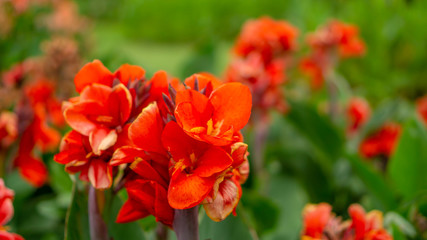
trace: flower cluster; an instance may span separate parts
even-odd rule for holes
[[[376,156],[382,156],[388,158],[390,157],[396,147],[401,131],[401,127],[398,123],[390,122],[385,124],[379,129],[375,132],[364,139],[360,145],[359,150],[360,154],[366,158],[372,158]]]
[[[249,88],[239,83],[222,83],[211,75],[205,74],[196,74],[186,79],[183,85],[178,80],[169,78],[165,72],[159,70],[149,81],[145,77],[145,71],[137,66],[124,64],[113,74],[100,61],[96,60],[85,65],[75,77],[75,86],[80,95],[63,104],[65,120],[74,129],[63,138],[60,153],[55,156],[55,161],[65,165],[65,170],[70,173],[80,173],[81,180],[90,182],[92,186],[98,189],[110,188],[116,177],[118,183],[115,188],[124,184],[128,194],[128,199],[124,204],[117,217],[117,222],[128,222],[151,215],[164,224],[172,226],[175,209],[187,209],[202,204],[210,217],[216,221],[222,220],[231,213],[239,201],[241,194],[241,185],[246,179],[249,172],[247,145],[243,141],[240,131],[248,122],[251,112],[251,96]]]
[[[309,76],[311,80],[311,86],[315,89],[322,87],[326,77],[330,74],[331,69],[333,69],[339,58],[345,58],[362,56],[365,52],[365,44],[359,37],[358,28],[354,25],[343,23],[337,20],[332,20],[327,24],[308,36],[307,41],[311,49],[310,55],[302,60],[300,64],[301,70]]]
[[[0,178],[0,239],[9,240],[23,240],[23,239],[20,235],[13,233],[8,232],[6,227],[5,224],[10,221],[14,214],[14,210],[12,202],[14,196],[14,192],[6,187],[4,183],[3,179]]]
[[[250,87],[253,95],[253,100],[254,108],[265,110],[273,107],[284,113],[287,107],[279,87],[285,82],[285,71],[288,54],[296,48],[297,29],[287,22],[283,21],[276,21],[267,17],[263,17],[259,19],[248,21],[244,26],[238,38],[234,47],[234,52],[235,56],[228,68],[226,74],[227,80],[231,82],[242,82]]]
[[[360,205],[356,204],[351,205],[348,210],[351,219],[343,222],[340,218],[335,216],[332,212],[332,207],[326,203],[321,203],[319,204],[310,204],[305,207],[303,211],[303,218],[304,224],[301,236],[302,240],[338,239],[347,240],[393,240],[392,236],[383,228],[383,217],[381,211],[374,210],[367,213],[365,211]]]

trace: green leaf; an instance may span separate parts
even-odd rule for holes
[[[108,222],[108,226],[109,234],[115,240],[141,240],[145,239],[145,237],[141,227],[139,226],[137,222],[123,223],[116,223],[115,221],[118,213],[123,204],[123,202],[118,195],[115,195],[112,200],[110,208],[105,210],[109,210]]]
[[[372,166],[364,162],[357,156],[353,155],[354,156],[348,156],[348,160],[349,160],[353,168],[356,173],[364,183],[368,189],[377,199],[381,201],[385,208],[389,210],[397,208],[397,203],[393,193],[389,186],[379,172],[375,170]]]
[[[245,208],[246,212],[250,215],[253,222],[255,226],[256,232],[260,235],[275,228],[277,224],[279,216],[279,209],[277,205],[269,199],[261,195],[255,191],[252,191],[248,189],[243,189],[244,193],[242,197],[241,202]]]
[[[392,226],[393,226],[393,236],[395,233],[395,228],[397,228],[399,233],[404,234],[407,236],[411,237],[415,237],[416,235],[416,230],[414,226],[404,218],[402,216],[395,212],[389,212],[385,215],[384,219],[384,223],[385,227]]]
[[[333,162],[341,155],[343,147],[343,137],[326,116],[320,115],[314,107],[306,103],[290,101],[291,110],[287,116],[287,119],[297,128],[300,133],[306,137],[319,152],[321,152],[324,157],[325,161],[323,161],[324,166],[331,170]]]
[[[65,235],[64,239],[67,240],[90,240],[90,234],[88,216],[87,201],[87,197],[84,193],[80,192],[77,188],[77,184],[75,182],[73,186],[73,191],[71,204],[69,209],[67,213],[65,231]]]
[[[401,194],[408,200],[413,198],[422,192],[426,192],[427,188],[427,176],[426,172],[427,166],[427,133],[426,129],[421,123],[414,119],[412,119],[405,124],[405,125],[395,152],[389,162],[388,173],[397,191]]]
[[[224,220],[220,222],[215,222],[211,220],[208,216],[204,214],[199,227],[199,231],[200,239],[203,240],[209,239],[210,240],[225,240],[248,239],[246,240],[254,239],[252,236],[248,227],[242,220],[242,214],[238,208],[237,216],[230,215]]]

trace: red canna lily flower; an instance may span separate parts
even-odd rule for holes
[[[3,73],[2,72],[2,77],[3,83],[6,87],[10,88],[19,86],[23,81],[25,76],[25,68],[23,63],[18,63],[13,66],[7,71]]]
[[[253,52],[244,59],[235,59],[229,66],[226,73],[226,78],[228,82],[240,82],[248,86],[251,91],[253,99],[253,107],[265,111],[271,108],[275,108],[284,113],[287,109],[287,106],[280,88],[285,81],[285,65],[283,59],[275,59],[268,63],[264,63],[259,53]]]
[[[174,122],[169,122],[165,127],[162,137],[163,144],[172,156],[170,172],[171,178],[168,191],[168,199],[169,203],[173,208],[180,209],[185,209],[193,207],[201,203],[208,195],[212,191],[217,179],[223,171],[230,167],[233,161],[231,157],[222,148],[198,141],[190,137]]]
[[[370,109],[369,104],[365,99],[356,97],[351,99],[350,100],[347,107],[347,113],[349,120],[350,125],[348,129],[349,133],[353,133],[359,129],[362,125],[366,123],[370,116]]]
[[[208,97],[201,93],[190,89],[177,92],[176,101],[175,118],[184,131],[192,137],[198,140],[207,142],[217,146],[222,146],[227,145],[233,142],[233,138],[237,132],[245,126],[249,119],[251,111],[252,100],[249,88],[239,83],[226,83],[214,90]]]
[[[311,82],[310,82],[312,89],[319,89],[322,87],[325,80],[324,77],[324,72],[322,68],[318,62],[312,57],[306,57],[308,58],[303,58],[299,66],[302,72],[308,76],[310,78]]]
[[[303,218],[304,224],[302,232],[302,236],[309,237],[313,239],[320,239],[324,236],[324,231],[328,224],[334,216],[331,212],[332,212],[332,208],[329,204],[325,203],[321,203],[316,205],[310,204],[305,207],[303,211]]]
[[[419,115],[426,125],[427,125],[427,95],[423,97],[418,99],[416,102],[416,108]]]
[[[14,211],[12,201],[13,201],[14,193],[12,190],[7,188],[4,183],[3,179],[0,179],[0,226],[2,226],[9,222],[12,217],[13,217]]]
[[[131,114],[132,106],[132,97],[128,89],[122,84],[118,84],[113,88],[103,85],[95,83],[85,88],[82,92],[77,102],[68,104],[64,112],[65,119],[72,128],[81,134],[89,137],[91,148],[96,155],[100,155],[102,151],[104,151],[113,146],[117,141],[118,136],[122,131]]]
[[[224,171],[217,179],[214,189],[206,198],[203,203],[203,206],[208,216],[215,221],[223,221],[232,211],[235,215],[235,210],[242,194],[241,184],[245,182],[249,173],[249,163],[247,159],[248,154],[247,149],[247,145],[241,142],[237,142],[224,149],[229,153],[233,160],[232,164],[228,171]]]
[[[401,130],[401,126],[396,123],[387,123],[378,130],[373,134],[363,140],[359,148],[360,154],[366,158],[371,158],[380,155],[382,155],[388,158],[394,151],[400,135]]]
[[[0,113],[0,149],[5,148],[6,148],[12,144],[12,143],[16,140],[18,133],[17,127],[18,129],[17,116],[12,112],[4,111]]]
[[[100,189],[110,188],[112,182],[113,168],[109,163],[112,153],[105,151],[100,155],[98,155],[92,150],[89,138],[73,130],[64,137],[62,141],[59,153],[55,155],[54,160],[61,164],[65,164],[65,169],[68,173],[73,174],[80,172],[80,179],[91,183],[95,188]]]
[[[255,20],[251,20],[245,23],[237,40],[234,49],[235,54],[239,56],[246,57],[253,52],[257,52],[261,54],[264,61],[268,62],[272,59],[296,48],[296,38],[299,31],[293,26],[285,21],[276,21],[268,17],[262,17]]]
[[[168,173],[169,158],[161,142],[161,136],[163,129],[163,121],[156,103],[154,102],[142,110],[140,114],[129,127],[129,144],[119,148],[115,151],[110,163],[114,166],[122,164],[130,163],[130,168],[135,174],[130,176],[125,185],[129,197],[118,214],[116,221],[120,223],[127,222],[146,217],[151,214],[155,216],[157,220],[169,226],[172,226],[173,218],[173,210],[170,206],[167,199],[167,191],[169,183],[169,171]]]
[[[92,62],[87,64],[79,71],[75,77],[74,82],[78,93],[81,93],[85,87],[89,86],[96,83],[111,87],[113,86],[113,82],[117,77],[118,81],[126,86],[131,82],[142,79],[145,75],[145,70],[144,70],[138,66],[126,64],[122,65],[114,74],[109,71],[99,60],[95,60]]]
[[[64,125],[64,118],[62,113],[61,104],[60,102],[54,95],[55,88],[53,83],[47,80],[41,79],[26,87],[26,96],[30,103],[33,108],[36,108],[41,105],[45,112],[45,114],[53,124],[60,127]]]
[[[349,214],[352,219],[351,225],[344,234],[344,239],[360,240],[371,239],[380,239],[389,240],[393,239],[383,228],[383,221],[382,212],[374,210],[366,214],[364,208],[357,204],[352,204],[348,210]]]
[[[363,41],[359,38],[358,28],[354,25],[348,24],[343,23],[337,20],[332,20],[325,26],[318,30],[314,33],[308,36],[308,42],[311,46],[311,47],[320,51],[329,51],[337,49],[338,52],[341,57],[351,57],[364,55],[365,51],[365,45]]]
[[[14,192],[10,189],[7,188],[4,183],[3,179],[0,179],[0,239],[9,240],[23,240],[23,239],[20,235],[13,233],[11,233],[7,231],[7,227],[3,226],[13,217],[14,211],[12,201],[14,196]]]

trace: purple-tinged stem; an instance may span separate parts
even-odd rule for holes
[[[88,208],[89,217],[90,235],[91,239],[102,240],[109,240],[108,232],[107,227],[103,219],[99,209],[98,204],[96,190],[91,184],[89,187]]]
[[[188,209],[175,209],[173,227],[176,234],[178,240],[199,240],[198,221],[198,206]]]

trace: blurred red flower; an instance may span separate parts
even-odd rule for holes
[[[247,21],[243,27],[234,47],[234,53],[239,56],[246,57],[253,52],[257,52],[260,53],[264,61],[268,62],[279,55],[281,55],[296,48],[296,38],[298,34],[298,30],[286,21],[277,21],[267,17],[262,17],[258,19]]]
[[[349,207],[348,211],[352,221],[350,225],[344,233],[343,239],[346,240],[391,240],[394,238],[386,232],[383,228],[383,219],[382,212],[374,210],[366,214],[364,209],[358,204],[354,204]]]
[[[0,178],[0,239],[5,240],[23,240],[23,239],[20,235],[13,233],[11,233],[7,231],[7,227],[5,227],[5,224],[9,222],[13,216],[14,212],[12,201],[13,201],[14,193],[12,190],[7,188],[4,183],[3,179]]]
[[[355,132],[356,131],[364,124],[368,121],[371,112],[369,104],[366,100],[362,98],[355,97],[350,99],[347,106],[347,114],[349,122],[348,129],[348,131],[350,134]]]
[[[382,155],[386,157],[390,157],[394,150],[398,141],[401,131],[401,126],[396,123],[385,123],[379,130],[378,130],[371,135],[364,139],[360,145],[359,150],[360,154],[366,158],[371,158],[380,155]]]
[[[427,94],[426,96],[419,98],[416,102],[416,108],[419,115],[426,125],[427,125]]]
[[[320,51],[333,51],[337,50],[340,57],[351,57],[364,55],[365,51],[365,46],[364,42],[360,39],[358,30],[357,26],[351,24],[347,24],[336,20],[332,20],[326,25],[319,29],[315,32],[308,36],[307,40],[313,49]]]
[[[312,204],[306,205],[303,211],[303,218],[304,224],[302,232],[302,236],[309,237],[315,239],[321,239],[324,233],[324,229],[334,216],[332,213],[332,208],[329,204],[325,203],[320,203],[316,205]]]
[[[17,117],[15,113],[7,111],[4,111],[0,113],[0,149],[9,147],[17,138],[18,134],[18,126]]]

